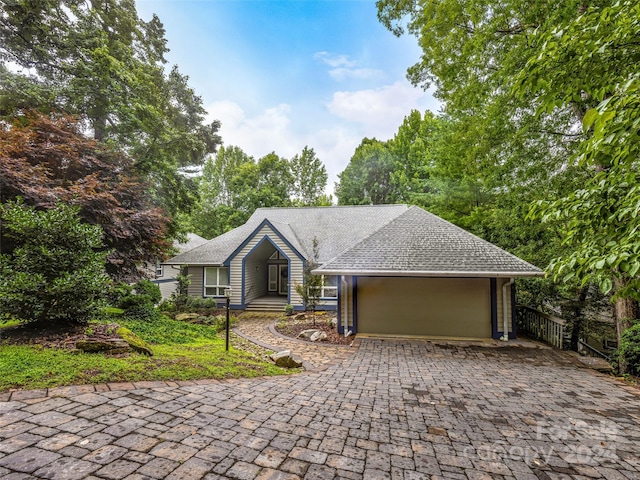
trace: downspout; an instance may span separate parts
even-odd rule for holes
[[[348,283],[345,276],[341,276],[341,285],[342,285],[340,294],[342,299],[341,304],[341,309],[348,313],[348,303],[345,303],[343,293],[347,294],[346,293],[348,289]],[[348,315],[345,314],[343,318],[343,313],[341,310],[339,313],[340,320],[343,324],[343,334],[345,338],[348,331]],[[345,295],[348,299],[349,295]]]
[[[506,289],[511,286],[515,283],[515,279],[510,277],[509,282],[502,284],[502,292],[503,314],[503,335],[500,340],[507,342],[509,338],[509,321],[508,310]]]

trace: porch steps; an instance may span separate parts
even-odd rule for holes
[[[286,300],[278,297],[262,297],[252,301],[246,305],[246,311],[252,311],[275,312],[284,313],[284,308],[286,304]]]

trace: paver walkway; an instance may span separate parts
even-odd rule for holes
[[[444,479],[640,479],[640,397],[636,389],[576,365],[570,357],[550,350],[515,347],[491,348],[475,346],[438,345],[425,341],[364,340],[349,358],[322,371],[289,376],[194,384],[143,384],[119,391],[117,385],[103,391],[57,390],[49,397],[27,392],[15,392],[8,401],[0,402],[0,478],[9,480],[44,479],[237,479]]]
[[[233,330],[240,335],[267,349],[275,351],[289,350],[295,355],[303,359],[305,368],[312,371],[318,371],[347,358],[357,349],[357,340],[355,346],[341,345],[334,345],[319,343],[313,343],[299,339],[295,339],[281,335],[273,327],[274,319],[243,318]]]

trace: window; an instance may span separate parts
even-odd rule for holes
[[[219,296],[224,296],[224,290],[229,287],[229,282],[228,267],[205,267],[204,284],[204,297]]]
[[[323,274],[322,279],[321,298],[337,298],[337,276],[333,275],[329,275],[325,276]]]
[[[155,276],[158,277],[162,277],[163,275],[163,265],[156,261],[155,268]]]
[[[285,258],[277,249],[269,258],[271,260],[286,260],[286,256]]]

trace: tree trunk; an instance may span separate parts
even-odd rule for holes
[[[634,319],[638,318],[639,308],[638,301],[631,298],[619,298],[615,301],[614,308],[618,346],[621,346],[622,335],[626,329],[630,327]],[[626,364],[623,358],[619,358],[619,373],[624,374],[627,370]],[[615,282],[616,292],[627,283],[623,280],[616,280]]]
[[[572,310],[573,323],[570,342],[570,346],[571,350],[576,351],[578,350],[578,342],[581,338],[584,330],[584,320],[582,312],[588,294],[589,286],[587,285],[581,289],[573,309]]]

